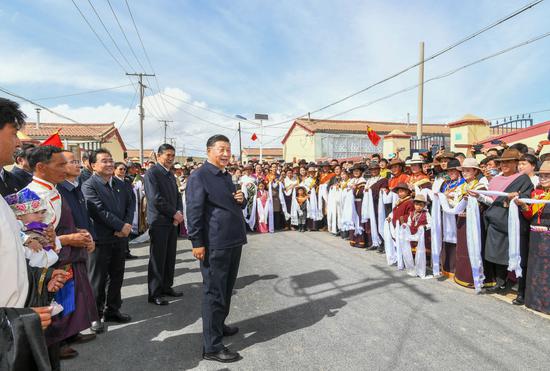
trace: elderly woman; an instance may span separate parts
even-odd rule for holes
[[[529,205],[517,200],[515,201],[521,209],[524,217],[531,220],[527,271],[526,274],[526,284],[522,287],[526,292],[518,290],[518,294],[513,303],[519,305],[525,303],[527,307],[550,315],[550,277],[548,268],[550,265],[550,205],[540,203]],[[550,201],[550,161],[546,161],[542,165],[539,171],[539,185],[531,194],[531,199],[539,200]]]

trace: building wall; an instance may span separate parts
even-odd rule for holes
[[[110,151],[115,162],[116,161],[124,161],[124,151],[121,145],[118,141],[114,135],[112,138],[111,138],[106,142],[102,144],[102,147]]]
[[[292,162],[294,158],[298,159],[304,159],[307,161],[315,161],[316,157],[316,145],[321,145],[316,143],[317,135],[311,135],[306,131],[300,127],[296,126],[284,144],[283,149],[283,154],[285,162]]]
[[[382,140],[378,146],[374,146],[366,134],[344,134],[322,133],[316,133],[316,159],[323,158],[334,158],[338,159],[342,158],[359,157],[382,152]]]

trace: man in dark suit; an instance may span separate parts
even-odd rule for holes
[[[114,169],[112,156],[108,150],[100,149],[91,152],[89,158],[94,174],[81,186],[93,224],[96,249],[89,257],[89,274],[96,301],[99,317],[103,317],[105,321],[124,323],[131,321],[131,316],[119,312],[122,303],[121,293],[125,264],[125,248],[131,228],[135,206],[133,199],[126,191],[126,187],[124,183],[113,176]],[[100,321],[92,324],[92,331],[102,330],[103,326]],[[105,294],[107,280],[109,280],[107,296]]]
[[[20,187],[20,182],[18,178],[12,173],[8,171],[3,168],[0,168],[0,195],[3,197],[7,196],[11,194],[16,193],[24,187]]]
[[[183,294],[172,289],[174,275],[178,226],[183,220],[183,211],[182,199],[177,186],[175,177],[170,170],[175,158],[175,148],[168,144],[164,144],[159,147],[157,155],[158,162],[147,171],[144,177],[145,192],[147,199],[147,220],[149,224],[149,233],[151,241],[150,248],[150,258],[148,268],[148,301],[157,305],[166,305],[169,303],[163,296],[181,297]]]
[[[33,174],[28,161],[28,157],[32,151],[36,146],[33,144],[24,144],[15,151],[14,157],[15,161],[15,165],[11,171],[14,176],[18,179],[20,187],[23,188],[31,182],[33,178]]]
[[[81,156],[82,160],[82,165],[81,174],[79,175],[78,180],[79,184],[82,184],[92,176],[92,167],[91,167],[89,159],[90,155],[90,151],[84,151]]]
[[[240,360],[240,355],[227,349],[223,343],[223,337],[238,333],[238,328],[225,325],[225,321],[229,313],[232,291],[237,277],[242,247],[247,241],[245,223],[242,210],[245,204],[243,193],[235,189],[231,176],[225,169],[231,157],[231,146],[228,138],[222,135],[216,135],[208,139],[207,146],[208,161],[190,175],[186,190],[186,210],[188,225],[188,232],[193,248],[193,255],[199,260],[203,279],[203,300],[202,309],[203,331],[203,359],[225,362],[232,362]]]

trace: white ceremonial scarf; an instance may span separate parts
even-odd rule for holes
[[[509,203],[508,228],[509,255],[508,271],[514,271],[517,277],[522,277],[522,270],[520,265],[521,261],[520,250],[520,233],[519,210],[513,198]],[[493,196],[498,197],[503,196],[507,197],[509,193],[497,191],[474,191],[485,196]],[[550,200],[522,199],[518,199],[527,204],[550,204]]]
[[[411,234],[410,227],[405,224],[401,227],[400,236],[400,245],[402,250],[404,263],[407,270],[410,275],[417,276],[422,278],[426,278],[426,259],[425,238],[424,240],[425,230],[423,226],[419,227],[416,234]],[[417,241],[417,247],[416,256],[413,258],[410,242],[412,241]]]
[[[321,218],[320,221],[323,217],[323,199],[327,204],[328,202],[328,184],[320,184],[318,190],[318,212]]]
[[[253,231],[256,221],[256,220],[257,198],[255,194],[254,195],[248,195],[247,184],[242,183],[241,190],[242,191],[245,198],[246,199],[247,199],[251,196],[253,197],[252,206],[250,213],[250,215],[248,215],[248,209],[246,206],[243,210],[243,215],[245,219],[245,221]]]
[[[329,232],[335,234],[338,232],[338,201],[337,199],[339,191],[336,187],[331,187],[328,193],[327,202],[327,227]]]
[[[311,219],[315,221],[322,220],[322,212],[320,217],[319,215],[319,208],[318,208],[316,192],[314,187],[313,186],[310,190],[309,201],[307,207],[307,218]]]
[[[449,205],[448,200],[445,194],[438,193],[440,204],[443,211],[443,241],[456,244],[457,240],[457,228],[455,215],[457,215],[461,213],[465,210],[467,205],[467,201],[463,199],[453,208]]]
[[[281,205],[281,207],[286,221],[287,220],[288,221],[291,217],[290,213],[288,209],[288,205],[286,205],[286,201],[284,195],[285,195],[284,191],[284,187],[282,182],[279,183],[279,188],[278,193],[279,191],[279,197]]]
[[[481,291],[485,277],[483,269],[483,261],[481,253],[482,244],[481,235],[481,230],[479,206],[477,199],[474,197],[469,197],[468,199],[466,211],[467,243],[469,260],[471,266],[474,283],[474,288],[477,293]]]
[[[23,308],[27,297],[29,287],[25,257],[25,250],[20,235],[20,226],[13,212],[5,201],[3,197],[0,197],[0,236],[0,260],[2,267],[0,270],[0,281],[2,285],[0,292],[0,307],[8,307]]]
[[[386,221],[384,224],[384,232],[385,250],[387,262],[388,265],[392,265],[398,263],[399,266],[397,249],[396,242],[394,238],[395,234],[395,229],[391,221]],[[397,227],[399,227],[399,220],[397,223]]]
[[[296,197],[296,191],[294,188],[292,192],[291,207],[291,225],[298,226],[299,222],[298,218],[302,216],[303,215],[303,211],[301,210]]]
[[[274,220],[273,199],[273,195],[272,186],[269,187],[268,200],[268,228],[270,233],[274,233]]]
[[[431,244],[432,266],[433,273],[436,277],[440,275],[440,256],[442,245],[442,220],[440,200],[439,196],[436,196],[437,193],[427,188],[421,189],[417,187],[415,189],[416,194],[422,194],[426,197],[430,197],[432,200],[431,217],[432,221],[431,230]],[[439,190],[444,180],[442,179],[436,179],[433,186],[433,190]]]
[[[355,206],[354,202],[355,198],[352,189],[346,189],[342,191],[342,223],[341,230],[346,231],[353,230],[355,227],[354,213],[356,216]]]
[[[378,232],[379,228],[377,223],[372,192],[373,191],[369,188],[367,192],[364,195],[362,205],[361,222],[365,223],[370,219],[370,227],[371,239],[374,246],[381,246],[381,241],[380,236]]]

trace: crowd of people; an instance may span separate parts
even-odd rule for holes
[[[359,161],[328,160],[316,163],[300,160],[288,164],[282,161],[231,163],[226,169],[242,203],[242,216],[250,233],[272,233],[278,231],[314,232],[325,231],[346,242],[350,247],[384,254],[388,264],[419,277],[437,276],[446,277],[479,293],[508,293],[517,285],[515,303],[550,315],[550,205],[550,160],[542,154],[542,143],[536,150],[518,143],[465,154],[445,150],[420,152],[402,159],[398,153],[385,160],[380,154],[372,154]],[[90,341],[105,330],[105,322],[127,323],[132,317],[122,311],[121,290],[126,259],[134,259],[129,247],[132,240],[139,242],[150,241],[148,273],[148,301],[155,305],[169,305],[167,298],[184,295],[173,289],[177,238],[201,228],[196,220],[188,221],[186,205],[194,205],[198,196],[188,189],[190,175],[209,163],[175,163],[175,148],[165,143],[158,149],[157,161],[144,164],[114,161],[108,150],[100,149],[83,153],[81,158],[61,147],[21,144],[16,135],[24,124],[25,117],[15,102],[0,98],[0,218],[1,279],[3,286],[0,297],[3,318],[23,323],[40,320],[44,342],[26,341],[28,349],[11,360],[24,369],[60,369],[60,359],[78,356],[70,344]],[[3,167],[13,163],[10,172]]]

